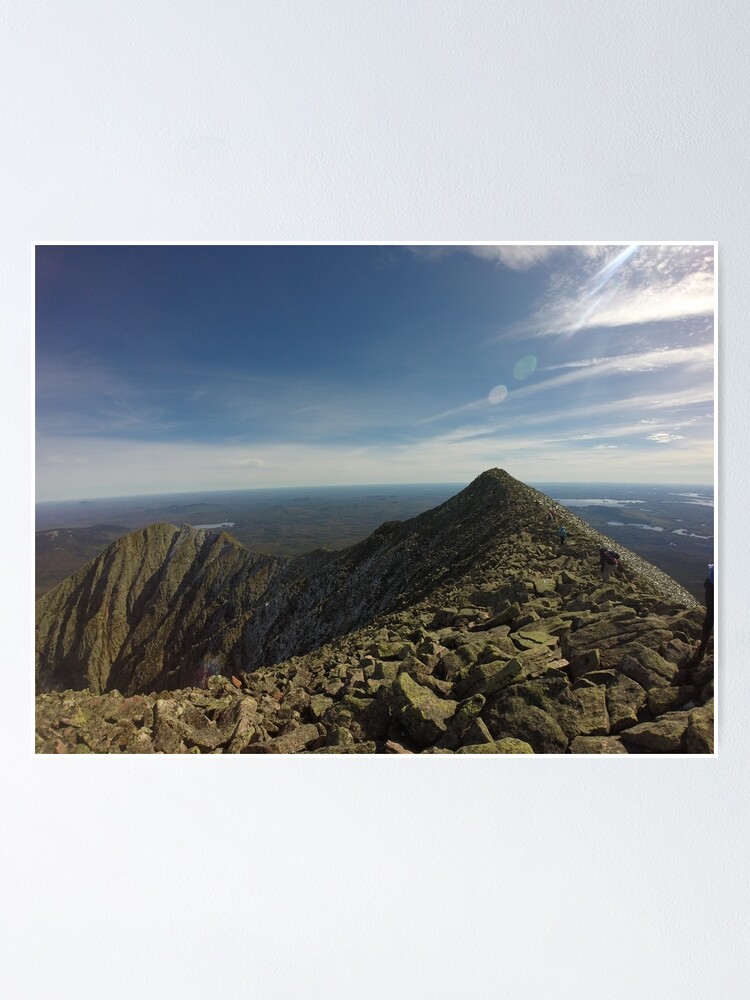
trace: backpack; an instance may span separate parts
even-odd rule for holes
[[[619,554],[611,551],[607,550],[604,554],[605,561],[613,565],[617,565],[619,558]]]

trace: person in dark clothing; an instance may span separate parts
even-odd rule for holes
[[[599,565],[602,578],[606,582],[609,578],[610,572],[619,567],[619,555],[612,551],[601,547],[599,551],[600,560]]]
[[[700,662],[705,654],[706,649],[713,629],[714,617],[713,592],[714,590],[714,564],[709,564],[708,571],[708,575],[704,582],[704,588],[706,611],[702,626],[700,643],[693,660],[694,664]]]
[[[566,541],[567,535],[568,534],[564,526],[560,526],[559,531],[559,541],[561,545],[564,545]]]

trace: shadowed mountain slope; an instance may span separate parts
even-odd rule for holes
[[[89,687],[97,693],[115,688],[127,694],[189,685],[199,675],[206,658],[219,657],[234,669],[249,669],[307,651],[332,638],[354,630],[382,612],[411,605],[449,579],[460,576],[490,558],[499,540],[537,516],[538,506],[525,487],[502,473],[488,473],[448,502],[409,521],[385,523],[366,540],[337,554],[321,550],[291,559],[251,554],[225,532],[217,536],[196,528],[157,524],[118,539],[100,556],[38,601],[38,684],[40,689]]]
[[[635,749],[685,750],[690,711],[712,716],[712,660],[693,675],[685,665],[703,616],[694,599],[660,571],[620,548],[626,569],[605,585],[598,576],[598,547],[609,542],[565,509],[500,470],[489,470],[452,499],[412,520],[384,524],[363,542],[339,552],[318,551],[290,559],[251,554],[229,535],[161,524],[126,536],[37,602],[37,667],[39,750],[67,748],[66,725],[54,725],[55,713],[69,722],[71,697],[81,719],[91,710],[105,728],[79,741],[88,724],[73,728],[74,745],[97,750],[295,752],[368,744],[361,752],[390,744],[410,751],[493,744],[514,739],[535,752],[631,752]],[[110,739],[122,720],[122,694],[143,713],[137,741],[121,734],[115,746]],[[559,523],[571,533],[565,547],[556,543]],[[645,729],[660,723],[669,736]],[[555,510],[554,524],[546,519],[547,507]],[[707,748],[695,736],[690,747]],[[108,712],[120,721],[102,722]]]

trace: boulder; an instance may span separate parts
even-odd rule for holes
[[[691,686],[668,686],[666,687],[653,687],[648,692],[648,707],[652,716],[657,717],[665,713],[683,707],[695,697],[695,689]]]
[[[389,692],[391,688],[384,686],[375,698],[346,695],[339,702],[332,705],[325,713],[323,720],[327,725],[342,725],[351,731],[355,741],[363,742],[385,738],[391,722],[391,714],[387,701],[381,696]],[[398,677],[409,677],[406,673]]]
[[[692,652],[690,645],[686,642],[679,638],[675,637],[662,643],[659,647],[658,652],[662,656],[668,661],[678,666],[683,665],[689,658]]]
[[[600,698],[595,695],[591,702],[585,702],[581,697],[581,691],[574,691],[566,675],[551,671],[547,675],[528,680],[524,679],[503,691],[489,707],[493,708],[495,703],[501,704],[510,699],[516,699],[540,710],[553,719],[562,731],[568,741],[581,733],[581,727],[586,729],[592,726],[597,729],[605,726],[606,711]],[[486,709],[482,714],[492,733],[491,714]],[[516,732],[508,734],[524,737]]]
[[[468,745],[475,745],[492,741],[492,736],[483,720],[479,717],[474,720],[463,735],[462,742]]]
[[[533,754],[534,750],[530,744],[522,740],[510,737],[506,737],[498,740],[474,745],[467,745],[463,746],[456,751],[459,754]]]
[[[453,750],[462,744],[469,742],[464,735],[478,718],[486,702],[485,697],[481,694],[476,694],[459,703],[455,712],[447,724],[447,732],[440,738],[439,745]]]
[[[399,723],[416,745],[425,747],[439,740],[447,731],[447,723],[458,707],[458,702],[440,698],[427,688],[417,683],[407,673],[401,673],[388,694],[395,715]]]
[[[333,704],[333,699],[324,695],[313,695],[310,699],[309,707],[311,716],[314,721],[319,721],[323,717],[325,713]]]
[[[622,732],[619,737],[627,744],[631,743],[650,752],[661,753],[679,753],[685,751],[685,738],[688,725],[689,712],[673,712],[665,715],[653,722],[641,723]]]
[[[125,753],[138,754],[154,754],[155,750],[151,739],[146,731],[140,730],[132,738],[125,748]]]
[[[380,660],[374,662],[372,678],[376,680],[383,680],[391,683],[395,680],[402,668],[401,662],[384,661]]]
[[[572,677],[577,678],[590,672],[599,670],[600,666],[600,654],[597,648],[576,654],[569,662],[569,669]]]
[[[259,721],[257,710],[259,705],[252,697],[243,697],[236,700],[217,717],[217,725],[227,734],[228,752],[233,753],[238,753],[248,744],[255,735],[257,725]]]
[[[354,737],[349,728],[338,725],[332,725],[328,731],[326,741],[326,745],[335,747],[355,745],[355,741]]]
[[[485,710],[484,715],[488,729],[495,740],[506,737],[514,737],[530,744],[535,753],[564,753],[570,741],[556,720],[547,712],[535,705],[531,705],[519,697],[509,697]]]
[[[164,699],[160,699],[155,702],[154,711],[153,745],[156,752],[170,754],[185,752],[185,746],[172,723],[175,711],[170,702]]]
[[[513,633],[513,641],[519,649],[534,649],[538,646],[543,646],[546,648],[552,648],[558,644],[557,636],[552,635],[533,629],[521,629]]]
[[[515,682],[522,672],[522,663],[517,657],[507,661],[503,660],[475,664],[468,672],[465,678],[454,685],[454,692],[459,697],[466,697],[473,694],[479,693],[487,697],[495,695]]]
[[[640,651],[646,648],[656,656],[656,649],[662,642],[673,638],[665,619],[653,617],[637,618],[630,609],[616,609],[609,613],[597,615],[575,630],[565,633],[561,638],[563,654],[568,660],[595,648],[599,648],[601,665],[606,668],[617,667],[624,655],[630,655],[640,660]],[[674,665],[668,663],[661,657],[657,658],[663,665],[659,672],[670,679],[675,671]]]
[[[478,663],[487,663],[491,661],[507,659],[516,652],[511,642],[512,653],[507,654],[499,643],[491,642],[483,639],[464,643],[456,647],[454,655],[466,666],[471,666]]]
[[[454,652],[446,652],[439,660],[435,669],[435,675],[450,682],[463,675],[466,669],[466,665],[463,659]]]
[[[525,614],[515,620],[512,627],[514,631],[533,625],[540,620],[539,614],[533,610],[528,610]]]
[[[318,748],[313,745],[322,743],[323,738],[317,726],[310,724],[304,724],[285,734],[274,738],[266,742],[251,743],[240,752],[250,754],[293,754],[307,749]]]
[[[201,751],[212,751],[227,741],[227,733],[208,720],[202,712],[188,701],[158,700],[154,712],[155,728],[154,747],[165,752],[180,752],[173,749],[166,749],[165,740],[170,746],[174,747],[174,740],[166,735],[166,728],[171,729],[177,737],[188,749],[195,748]]]
[[[607,736],[610,731],[610,722],[606,702],[606,689],[602,686],[596,686],[576,691],[583,707],[578,723],[578,733],[583,736]]]
[[[327,754],[374,754],[378,750],[375,741],[366,741],[366,742],[346,744],[329,745],[317,748],[310,752],[318,754],[324,753]]]
[[[499,626],[511,624],[521,615],[521,606],[516,602],[511,603],[507,603],[498,610],[485,624],[485,628],[493,628]]]
[[[455,617],[458,612],[458,608],[452,607],[441,609],[436,612],[432,620],[431,625],[431,629],[439,629],[448,627],[454,624]]]
[[[581,686],[603,685],[607,686],[616,682],[622,675],[614,670],[599,669],[587,672],[574,680],[572,686],[574,690]]]
[[[606,701],[610,722],[610,732],[614,734],[619,732],[638,723],[647,704],[647,693],[641,685],[631,678],[625,675],[618,675],[616,680],[606,688]]]
[[[630,677],[647,690],[656,687],[667,687],[672,685],[679,675],[679,671],[676,666],[663,658],[654,650],[639,644],[633,644],[623,651],[625,654],[616,666],[620,672]]]
[[[617,736],[578,736],[571,742],[568,752],[574,754],[627,754],[628,752],[623,743]]]
[[[712,700],[700,707],[689,712],[687,731],[685,737],[685,748],[688,753],[714,754],[714,704]]]

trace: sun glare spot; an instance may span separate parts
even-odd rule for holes
[[[640,245],[636,243],[629,246],[624,249],[618,254],[599,271],[597,278],[606,280],[610,277],[621,267],[640,249]]]
[[[494,405],[498,404],[504,401],[508,394],[508,388],[504,385],[495,386],[489,393],[488,398],[489,402]]]

